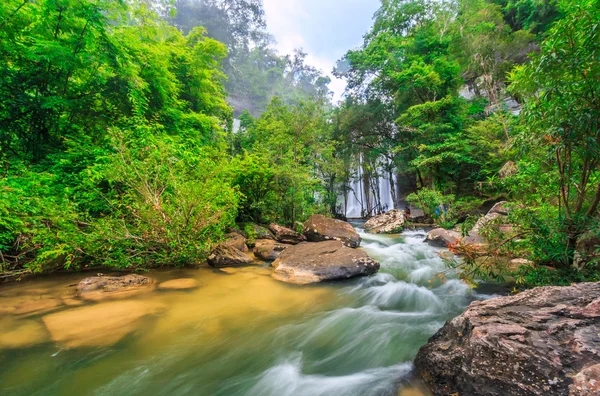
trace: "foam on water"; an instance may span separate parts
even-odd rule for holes
[[[264,373],[248,394],[252,396],[325,396],[336,395],[341,396],[372,395],[384,396],[393,394],[394,384],[397,378],[408,373],[411,369],[411,364],[407,363],[388,367],[372,369],[348,375],[332,377],[320,375],[308,375],[302,373],[302,359],[299,355],[275,366]]]
[[[468,285],[453,277],[438,254],[439,250],[424,243],[425,232],[421,231],[407,231],[401,236],[374,235],[364,233],[362,229],[357,228],[363,239],[362,248],[381,263],[381,270],[377,275],[355,281],[354,285],[343,288],[342,293],[355,299],[355,306],[343,308],[317,315],[300,324],[281,327],[277,337],[283,340],[302,340],[297,342],[291,341],[293,351],[285,362],[276,365],[264,372],[250,394],[255,395],[385,395],[394,393],[395,383],[410,372],[411,361],[420,345],[441,327],[446,320],[459,313],[474,298]],[[329,368],[330,376],[310,375],[306,371],[321,373]],[[440,272],[444,272],[443,282],[438,279]],[[292,358],[295,353],[302,353],[301,357]]]

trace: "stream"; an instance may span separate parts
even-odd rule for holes
[[[74,284],[87,275],[73,274],[29,280],[0,287],[0,395],[151,395],[354,396],[425,395],[410,382],[411,362],[420,347],[449,319],[461,313],[472,300],[487,297],[474,292],[467,285],[451,276],[443,279],[436,275],[446,269],[437,249],[424,243],[424,231],[407,231],[401,235],[390,236],[365,234],[359,229],[363,240],[361,247],[382,264],[378,275],[367,278],[302,287],[284,284],[271,279],[269,267],[251,266],[226,273],[208,268],[154,271],[148,275],[160,281],[185,277],[198,279],[200,288],[190,291],[154,291],[116,301],[82,304],[73,298]],[[42,308],[23,309],[33,297]],[[54,322],[51,332],[44,324]],[[141,314],[132,322],[132,314]]]

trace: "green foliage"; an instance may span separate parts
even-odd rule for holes
[[[600,282],[600,268],[596,265],[590,264],[582,269],[577,269],[570,267],[557,269],[546,267],[520,267],[515,277],[518,284],[523,287],[530,288],[549,285],[564,286],[568,286],[574,283],[585,282]]]
[[[142,3],[43,0],[35,2],[7,1],[0,6],[0,48],[5,60],[0,67],[0,153],[2,161],[0,212],[0,248],[3,273],[14,274],[101,265],[125,268],[198,263],[235,220],[239,198],[226,171],[223,126],[230,124],[232,112],[226,101],[220,62],[226,55],[226,46],[206,37],[203,28],[192,29],[186,37],[163,22]]]

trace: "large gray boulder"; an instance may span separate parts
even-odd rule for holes
[[[364,224],[365,231],[372,233],[383,234],[399,233],[402,232],[405,223],[405,219],[403,211],[395,209],[373,217]]]
[[[359,247],[361,242],[361,238],[352,225],[344,221],[330,218],[318,214],[310,217],[304,224],[303,231],[308,240],[312,242],[320,242],[330,240],[339,240],[346,246],[353,248]]]
[[[269,227],[270,230],[274,235],[277,241],[288,244],[292,244],[294,245],[303,242],[307,240],[305,236],[290,229],[276,224],[271,224]]]
[[[540,395],[597,395],[599,377],[591,378],[599,372],[600,356],[600,283],[583,283],[568,287],[545,287],[529,290],[516,295],[473,302],[463,314],[450,321],[421,348],[415,360],[416,371],[430,388],[434,395],[479,395],[483,396]]]
[[[281,253],[272,266],[276,268],[272,275],[276,280],[297,284],[308,284],[331,280],[347,279],[354,277],[375,274],[379,269],[380,265],[369,257],[365,252],[347,247],[340,241],[327,241],[315,243],[303,243],[289,247]]]

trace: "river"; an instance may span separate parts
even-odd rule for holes
[[[381,263],[381,272],[370,278],[300,287],[277,282],[270,277],[270,267],[251,266],[226,273],[207,268],[150,272],[150,276],[160,281],[184,277],[196,278],[202,286],[192,291],[155,291],[131,297],[126,300],[74,306],[80,302],[72,298],[73,285],[85,275],[75,274],[30,280],[0,287],[0,352],[0,395],[160,395],[351,396],[422,395],[408,380],[412,367],[411,362],[420,347],[449,319],[461,313],[473,299],[486,297],[472,292],[468,286],[451,276],[443,279],[436,275],[446,269],[436,249],[422,242],[425,235],[423,231],[406,231],[403,235],[387,236],[363,234],[362,248]],[[111,318],[140,312],[153,306],[149,314],[121,325],[102,318],[99,309],[115,310]],[[47,314],[64,320],[60,343],[54,342],[44,323]],[[42,301],[44,310],[18,314],[8,308],[33,298]]]

